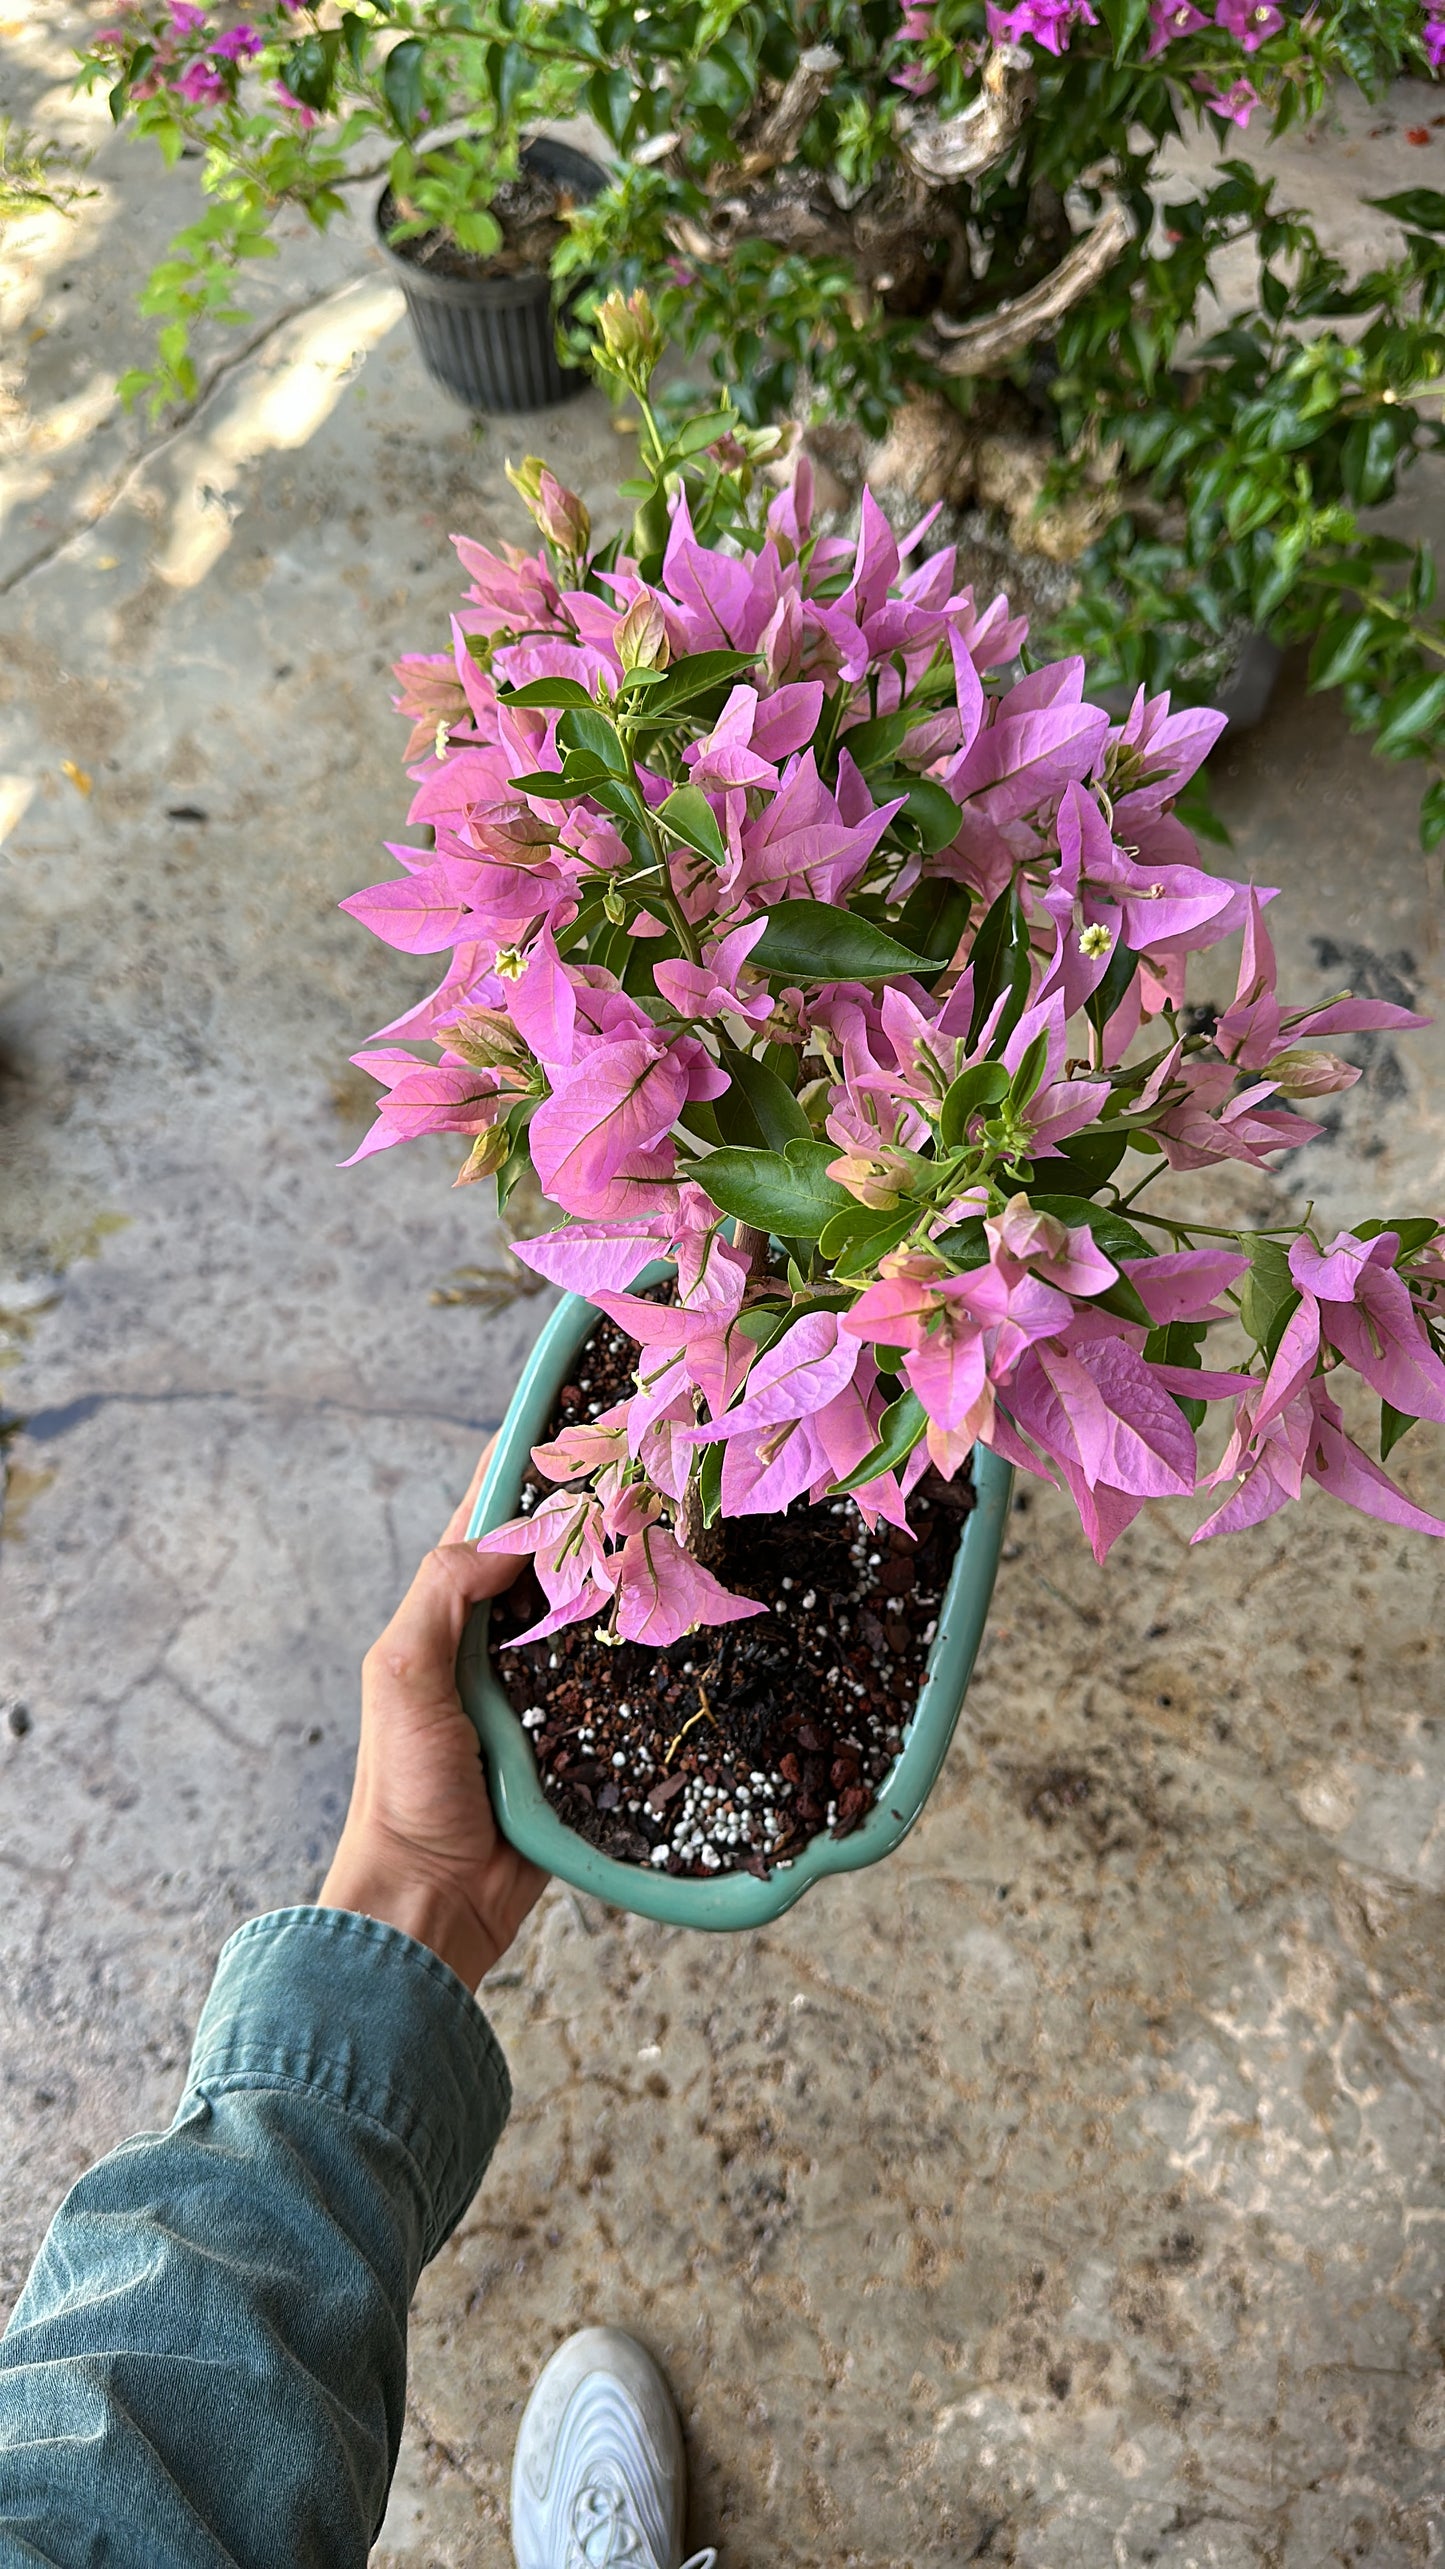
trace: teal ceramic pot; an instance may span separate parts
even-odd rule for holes
[[[492,1798],[504,1833],[515,1847],[557,1877],[618,1907],[676,1926],[720,1930],[753,1929],[777,1917],[820,1880],[874,1863],[894,1850],[918,1817],[936,1781],[961,1710],[985,1623],[1007,1518],[1012,1470],[982,1447],[974,1453],[976,1506],[967,1517],[916,1710],[893,1768],[867,1818],[846,1838],[816,1837],[799,1856],[764,1880],[744,1871],[703,1879],[676,1877],[617,1860],[597,1850],[563,1823],[545,1796],[527,1735],[490,1660],[486,1604],[470,1618],[457,1665],[462,1699],[480,1737]],[[473,1540],[514,1515],[531,1448],[545,1436],[559,1389],[600,1314],[580,1296],[563,1297],[539,1338],[508,1409],[469,1529]],[[669,1271],[658,1266],[638,1281],[651,1282]]]

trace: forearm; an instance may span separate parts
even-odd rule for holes
[[[0,2349],[0,2562],[106,2560],[109,2569],[277,2569],[360,2569],[379,2527],[401,2432],[407,2310],[417,2277],[469,2203],[506,2117],[510,2093],[503,2058],[475,2002],[436,1955],[371,1917],[307,1908],[254,1921],[227,1945],[200,2026],[184,2097],[170,2132],[129,2142],[81,2179],[56,2217]]]

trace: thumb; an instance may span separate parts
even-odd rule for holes
[[[509,1585],[520,1564],[511,1557],[479,1554],[467,1543],[440,1544],[426,1556],[386,1628],[367,1656],[367,1673],[387,1687],[418,1692],[433,1689],[453,1690],[456,1655],[470,1610],[479,1601],[499,1594]]]

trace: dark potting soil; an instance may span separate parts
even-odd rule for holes
[[[548,271],[554,251],[566,233],[564,214],[576,201],[575,192],[562,182],[527,169],[499,187],[489,206],[504,234],[500,249],[483,257],[460,248],[447,232],[440,229],[393,243],[397,255],[433,274],[468,280],[501,277],[529,270]],[[380,216],[383,231],[405,211],[387,190]]]
[[[870,1535],[851,1498],[720,1523],[721,1549],[708,1565],[730,1590],[767,1603],[767,1615],[697,1631],[665,1650],[604,1642],[595,1623],[579,1623],[517,1650],[506,1645],[547,1610],[531,1564],[490,1610],[494,1666],[529,1735],[547,1796],[567,1826],[614,1858],[697,1879],[742,1868],[764,1877],[824,1831],[843,1838],[864,1820],[894,1764],[916,1702],[973,1488],[967,1475],[950,1485],[930,1470],[907,1504],[911,1536],[881,1523]],[[552,1413],[548,1438],[608,1408],[631,1391],[637,1344],[604,1319],[581,1348]],[[550,1486],[530,1469],[520,1504],[525,1513]]]

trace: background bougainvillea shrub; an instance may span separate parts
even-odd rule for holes
[[[1268,917],[1275,894],[1202,869],[1176,806],[1220,719],[1140,696],[1122,720],[1089,702],[1081,660],[1031,667],[1005,600],[975,598],[920,526],[901,544],[868,499],[856,543],[813,534],[806,461],[782,491],[758,480],[758,440],[723,412],[665,438],[647,401],[657,334],[642,303],[605,312],[606,361],[642,400],[644,459],[631,535],[595,548],[585,507],[533,459],[515,474],[543,538],[533,555],[454,539],[468,585],[447,648],[400,664],[418,824],[436,844],[393,848],[403,871],[343,905],[394,947],[450,956],[439,988],[356,1057],[385,1090],[359,1158],[424,1132],[464,1137],[463,1181],[531,1169],[561,1218],[517,1254],[618,1321],[642,1351],[629,1395],[535,1453],[552,1493],[488,1543],[532,1555],[549,1608],[539,1632],[600,1614],[620,1638],[657,1643],[761,1609],[722,1586],[705,1559],[715,1521],[852,1495],[867,1520],[903,1525],[905,1496],[929,1463],[956,1476],[977,1443],[1067,1489],[1100,1559],[1148,1498],[1211,1496],[1196,1538],[1251,1528],[1316,1482],[1348,1504],[1408,1529],[1443,1534],[1383,1467],[1413,1420],[1445,1421],[1445,1257],[1436,1219],[1369,1213],[1332,1238],[1299,1221],[1261,1234],[1180,1218],[1151,1198],[1163,1172],[1267,1166],[1317,1133],[1308,1108],[1359,1076],[1318,1039],[1421,1020],[1345,993],[1307,1008],[1278,993]],[[1182,1000],[1189,956],[1243,933],[1236,994],[1209,1031],[1190,1031]],[[1340,1395],[1363,1384],[1379,1405],[1378,1459],[1345,1430]],[[643,1265],[676,1260],[675,1300],[630,1291]]]
[[[1269,171],[1239,157],[1241,133],[1285,135],[1355,86],[1378,102],[1401,71],[1427,80],[1445,60],[1445,6],[1430,0],[814,0],[317,0],[124,0],[83,56],[80,76],[167,156],[196,155],[207,202],[152,274],[142,304],[157,323],[156,361],[121,386],[156,407],[199,392],[191,335],[198,321],[240,321],[239,264],[272,251],[277,212],[296,204],[321,228],[354,203],[358,147],[386,146],[392,241],[513,256],[521,124],[584,109],[612,153],[608,187],[524,227],[529,263],[554,268],[579,354],[601,294],[649,288],[667,326],[754,424],[804,415],[886,440],[890,485],[993,511],[1015,545],[1065,568],[1049,653],[1085,652],[1098,685],[1217,702],[1253,633],[1312,648],[1311,674],[1386,757],[1423,760],[1423,843],[1445,839],[1445,644],[1432,549],[1383,534],[1368,517],[1442,441],[1436,392],[1445,363],[1445,194],[1414,182],[1431,122],[1401,125],[1400,182],[1381,202],[1403,228],[1400,249],[1363,275],[1349,274]],[[1243,244],[1259,252],[1258,284],[1241,309],[1218,299]],[[1168,158],[1179,135],[1206,142],[1203,164],[1186,178]]]

